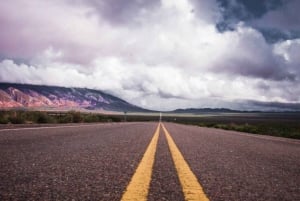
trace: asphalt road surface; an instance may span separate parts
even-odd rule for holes
[[[63,126],[44,128],[21,128],[0,130],[0,200],[130,200],[123,197],[126,192],[130,194],[129,187],[133,180],[144,181],[143,174],[151,174],[148,187],[142,193],[146,200],[158,201],[163,200],[188,200],[182,177],[194,176],[201,187],[203,200],[208,199],[213,201],[222,200],[238,200],[245,201],[268,200],[273,201],[300,200],[300,141],[266,136],[261,136],[214,129],[168,123],[163,124],[177,147],[171,148],[170,138],[166,138],[165,132],[161,125],[157,131],[158,123],[120,123]],[[134,178],[138,168],[142,168],[142,176]],[[182,158],[175,154],[174,148],[182,153]],[[192,188],[187,191],[191,193],[196,190]],[[157,142],[155,136],[156,130],[158,135]],[[140,190],[138,185],[134,190]],[[186,171],[182,175],[179,171]],[[135,200],[132,193],[131,200]],[[151,158],[153,163],[149,163]]]

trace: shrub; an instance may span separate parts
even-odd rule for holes
[[[5,124],[9,123],[9,121],[6,115],[2,114],[0,114],[0,124]]]
[[[73,121],[73,116],[72,115],[68,113],[68,114],[63,115],[58,118],[58,122],[61,123],[72,123]]]
[[[99,119],[97,115],[91,114],[87,114],[89,115],[85,115],[84,118],[84,122],[90,123],[93,122],[99,122]]]
[[[21,124],[25,123],[25,118],[21,116],[10,116],[8,119],[9,122],[15,124]]]
[[[72,112],[70,113],[72,116],[73,123],[78,123],[83,121],[83,117],[81,116],[80,112]]]
[[[54,119],[45,112],[41,112],[37,113],[37,116],[36,123],[54,123],[55,121]]]

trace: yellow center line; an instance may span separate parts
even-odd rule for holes
[[[167,130],[163,124],[162,123],[162,127],[166,136],[170,151],[176,168],[177,172],[182,188],[185,198],[186,201],[209,201],[201,186],[196,177],[185,160],[183,156],[178,148]]]
[[[160,123],[159,123],[152,139],[145,152],[143,157],[136,170],[122,197],[121,201],[146,201],[147,199],[152,174],[152,170],[154,162],[156,149],[159,135],[160,127]]]

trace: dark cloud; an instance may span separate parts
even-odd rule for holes
[[[261,27],[257,29],[261,32],[268,43],[272,44],[276,43],[280,41],[291,40],[296,39],[300,37],[300,30],[298,31],[294,30],[290,31],[281,30],[273,28],[265,28]]]
[[[242,21],[249,26],[251,26],[261,32],[265,38],[268,43],[275,43],[282,40],[293,39],[300,37],[300,15],[298,9],[300,6],[300,1],[296,0],[250,0],[252,1],[244,0],[218,0],[222,13],[222,17],[220,21],[216,24],[217,29],[221,32],[229,30],[235,30],[238,23]]]
[[[271,87],[268,83],[264,82],[260,82],[256,84],[256,87],[263,92],[269,91],[271,88]]]
[[[300,6],[300,1],[298,0],[289,0],[291,1],[287,1],[287,3],[278,8],[274,10],[272,10],[264,14],[260,19],[256,20],[253,24],[259,27],[270,28],[288,31],[299,31],[300,29],[300,14],[299,10]]]
[[[223,19],[224,20],[228,22],[233,21],[248,21],[248,20],[262,17],[265,14],[270,11],[278,8],[284,5],[285,0],[250,0],[252,1],[246,0],[217,0],[219,4],[222,9]]]
[[[300,38],[300,12],[299,14],[300,1],[296,0],[291,0],[287,1],[284,1],[284,3],[274,9],[271,9],[259,18],[249,21],[249,25],[257,28],[265,37],[267,41],[271,43],[275,43],[279,41],[291,39]]]
[[[149,12],[160,4],[160,0],[150,0],[152,1],[146,0],[101,0],[75,0],[75,1],[90,5],[91,6],[95,9],[100,16],[104,18],[108,21],[114,24],[124,24],[133,23],[138,21],[137,19],[138,17],[146,12]]]
[[[253,101],[248,101],[249,106],[250,105],[251,105],[255,106],[253,107],[264,108],[264,110],[282,111],[286,110],[291,111],[300,111],[300,103],[291,103],[275,102],[271,102]]]
[[[256,19],[261,17],[266,13],[271,10],[275,9],[281,6],[283,2],[283,0],[250,0],[252,1],[246,0],[218,0],[219,5],[221,9],[222,16],[221,20],[217,25],[218,28],[222,31],[229,29],[232,29],[235,25],[241,21],[247,22],[248,21],[252,19]]]
[[[161,98],[166,99],[178,98],[179,99],[185,99],[185,98],[179,95],[176,95],[172,94],[172,92],[165,91],[161,90],[159,90],[157,95]]]
[[[221,71],[229,73],[229,75],[235,76],[242,76],[256,78],[260,78],[264,79],[280,81],[281,80],[291,80],[291,81],[295,80],[296,75],[292,74],[281,68],[279,64],[275,63],[274,61],[268,60],[267,59],[263,61],[258,59],[261,59],[259,58],[253,58],[253,60],[242,58],[233,58],[229,60],[228,60],[225,65],[223,69]],[[222,68],[218,68],[219,71]]]
[[[245,5],[235,0],[220,0],[218,1],[221,8],[222,17],[220,22],[217,25],[218,28],[223,28],[224,30],[232,28],[238,23],[241,21],[244,21],[250,18],[251,16],[251,12],[250,12],[246,9]]]

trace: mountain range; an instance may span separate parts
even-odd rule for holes
[[[185,109],[177,109],[171,112],[176,113],[189,113],[193,114],[206,113],[230,113],[241,112],[241,111],[229,109],[227,108],[189,108]]]
[[[121,99],[111,95],[98,90],[89,89],[85,88],[71,88],[52,86],[33,85],[25,84],[4,83],[0,83],[0,109],[4,109],[17,108],[41,109],[45,110],[49,109],[62,110],[68,110],[72,109],[76,110],[80,109],[93,110],[111,111],[122,112],[148,112],[149,110],[144,109],[129,103]]]
[[[142,108],[127,102],[126,101],[114,96],[100,90],[89,89],[85,88],[72,88],[52,86],[24,84],[8,83],[0,83],[0,109],[24,109],[47,110],[79,110],[119,112],[155,112],[155,111]],[[189,108],[185,109],[177,109],[166,113],[187,113],[191,114],[212,113],[230,113],[241,112],[241,111],[224,108]]]

